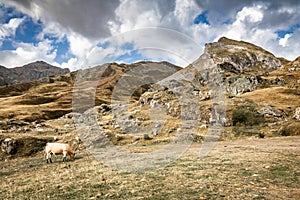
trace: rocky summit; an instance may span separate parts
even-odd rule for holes
[[[213,59],[215,63],[219,65],[219,67],[229,72],[236,73],[259,72],[261,73],[264,72],[275,70],[281,67],[286,61],[282,62],[282,60],[276,57],[271,53],[256,45],[242,41],[238,41],[222,37],[217,42],[206,44],[205,49],[205,53],[208,53]]]

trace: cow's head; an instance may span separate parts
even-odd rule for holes
[[[74,160],[75,158],[75,153],[73,152],[71,152],[70,155],[71,160]]]

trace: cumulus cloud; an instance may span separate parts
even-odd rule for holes
[[[187,35],[172,29],[163,28],[155,27],[149,27],[147,28],[141,28],[133,30],[113,36],[108,40],[110,44],[114,46],[119,48],[125,43],[129,43],[133,45],[133,49],[147,58],[154,60],[162,60],[163,57],[164,60],[171,61],[176,64],[183,66],[185,66],[193,61],[199,57],[199,52],[203,52],[203,48],[191,37]]]
[[[19,9],[28,14],[36,19],[40,19],[46,24],[52,21],[58,22],[61,26],[71,30],[85,36],[89,38],[101,38],[109,36],[110,34],[107,23],[108,20],[115,18],[114,13],[116,8],[119,4],[119,0],[89,0],[88,2],[80,0],[67,0],[56,2],[58,1],[48,0],[43,1],[37,0],[10,0],[7,2],[11,5],[17,6]]]
[[[56,51],[53,51],[53,49],[51,45],[51,41],[47,40],[43,40],[45,41],[40,42],[36,45],[34,45],[26,43],[17,43],[13,44],[18,47],[14,50],[10,50],[0,51],[0,55],[1,61],[2,62],[4,66],[9,67],[21,66],[25,64],[26,63],[32,62],[38,60],[43,60],[52,64],[58,65],[54,62],[53,61],[56,56]]]
[[[186,60],[191,61],[199,57],[203,49],[198,45],[194,45],[197,44],[193,37],[193,31],[190,29],[193,24],[193,20],[201,10],[194,1],[187,0],[173,1],[164,1],[169,3],[165,5],[161,4],[161,1],[133,0],[123,0],[115,12],[117,19],[109,21],[110,26],[110,30],[113,36],[118,38],[113,39],[115,44],[116,42],[120,45],[125,42],[129,42],[133,44],[136,50],[141,54],[150,59],[157,60],[164,58],[167,60],[179,65],[186,65]]]
[[[262,6],[255,6],[253,7],[245,7],[240,11],[236,14],[236,18],[234,22],[231,24],[227,26],[228,31],[224,33],[225,36],[239,40],[242,40],[246,38],[248,39],[253,37],[258,29],[256,28],[258,24],[262,21],[263,17],[263,10]]]
[[[16,30],[19,26],[24,20],[26,18],[13,18],[11,19],[10,19],[8,23],[1,24],[0,27],[0,47],[2,43],[2,42],[6,37],[10,37],[15,35]]]
[[[283,46],[281,47],[286,47],[288,42],[288,39],[293,35],[289,34],[286,34],[284,37],[279,40],[279,45]]]
[[[44,28],[38,36],[39,40],[44,40],[48,34],[58,39],[67,38],[70,44],[69,52],[71,56],[68,61],[58,64],[75,69],[86,64],[102,63],[119,57],[123,54],[130,54],[130,51],[136,50],[144,57],[155,60],[163,59],[168,60],[180,65],[185,65],[187,61],[198,58],[202,52],[205,43],[214,41],[220,37],[225,36],[235,39],[248,41],[263,47],[278,56],[283,56],[289,59],[293,59],[300,55],[299,48],[299,30],[300,4],[293,0],[279,1],[243,0],[245,1],[233,0],[224,1],[214,0],[155,0],[151,1],[145,0],[119,0],[106,1],[92,0],[88,1],[74,0],[67,0],[59,2],[48,0],[41,1],[37,0],[26,0],[22,1],[10,0],[5,2],[13,6],[32,17],[43,22]],[[205,13],[208,23],[194,23],[195,18],[201,13]],[[54,56],[55,48],[53,48],[50,54],[44,49],[41,58],[49,59]],[[105,41],[109,41],[106,47],[96,46]],[[132,49],[125,49],[124,44],[132,43]],[[281,31],[285,34],[280,35],[277,31]],[[32,50],[35,52],[36,46]]]
[[[269,23],[265,20],[269,18],[270,7],[264,3],[260,5],[256,4],[251,7],[245,7],[237,13],[235,18],[232,24],[227,25],[227,32],[221,33],[226,36],[234,39],[247,41],[258,45],[273,53],[277,56],[285,57],[286,58],[292,60],[299,56],[300,52],[296,50],[299,42],[292,43],[288,42],[289,38],[293,36],[297,37],[299,31],[292,34],[285,34],[281,39],[277,33],[282,28],[286,27],[290,27],[294,25],[293,23],[286,23],[283,27],[281,22],[277,17],[278,25],[273,27],[274,23]],[[272,15],[276,16],[275,12],[278,12],[277,15],[284,11],[281,10],[274,11]],[[290,8],[288,12],[295,12],[295,8],[297,7],[296,5],[294,9]]]

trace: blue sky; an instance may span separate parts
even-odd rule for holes
[[[26,0],[22,1],[10,0],[0,0],[0,65],[11,67],[21,66],[27,63],[42,60],[60,67],[67,67],[74,70],[90,65],[108,62],[123,62],[128,63],[143,60],[152,60],[156,61],[165,60],[181,66],[186,66],[202,54],[205,43],[212,42],[223,36],[238,40],[242,40],[254,43],[270,51],[274,54],[292,60],[300,55],[300,5],[297,1],[254,1],[239,1],[235,0],[223,1],[180,0],[176,1],[167,0],[163,1],[155,0],[151,1],[143,0],[93,0],[87,1],[75,0],[53,1]]]

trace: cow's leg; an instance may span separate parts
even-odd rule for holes
[[[47,164],[48,163],[50,162],[48,161],[49,159],[49,153],[47,152],[45,154]]]
[[[66,160],[67,152],[65,151],[63,151],[63,162],[67,161]]]
[[[54,153],[50,152],[49,155],[50,153],[50,158],[49,159],[51,164],[52,162],[52,154]]]

